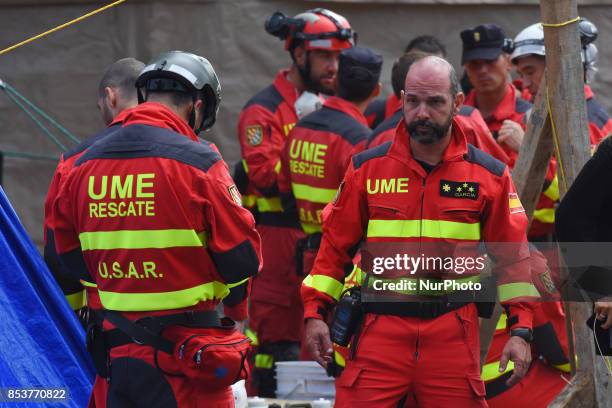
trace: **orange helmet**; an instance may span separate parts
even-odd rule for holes
[[[356,34],[352,29],[348,21],[342,16],[326,9],[316,8],[301,13],[292,18],[288,17],[281,12],[276,12],[266,20],[265,27],[267,32],[285,41],[285,49],[290,51],[299,45],[303,45],[308,50],[324,50],[337,51],[354,46],[356,41]]]

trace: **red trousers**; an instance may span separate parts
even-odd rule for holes
[[[562,377],[569,378],[569,374],[564,373],[559,370],[549,366],[540,360],[534,360],[528,373],[520,382],[502,393],[492,398],[487,400],[490,408],[515,408],[519,407],[540,408],[546,408],[568,383]]]
[[[373,408],[394,408],[398,406],[428,408],[450,407],[459,408],[487,407],[484,385],[480,376],[479,351],[479,326],[475,304],[470,304],[431,320],[417,318],[367,314],[358,343],[351,346],[354,355],[336,382],[336,408],[354,407]]]
[[[251,294],[249,327],[255,332],[260,344],[283,341],[301,342],[303,329],[303,307],[300,295],[300,289],[303,276],[298,276],[296,272],[295,259],[296,241],[305,236],[302,231],[294,228],[278,227],[261,225],[257,229],[261,236],[262,244],[263,269],[254,280]]]

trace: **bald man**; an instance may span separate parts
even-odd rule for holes
[[[336,407],[486,407],[484,384],[480,378],[478,312],[475,297],[482,288],[478,280],[483,255],[476,252],[481,243],[507,243],[511,250],[488,244],[488,255],[495,258],[498,278],[498,296],[508,315],[509,328],[512,334],[503,351],[502,366],[513,360],[515,371],[509,381],[513,383],[525,375],[531,360],[529,343],[532,324],[532,309],[525,301],[537,299],[537,291],[531,283],[526,235],[527,219],[518,199],[506,165],[467,143],[461,128],[454,123],[463,100],[454,68],[442,58],[429,56],[414,63],[408,72],[401,96],[404,119],[398,126],[393,140],[354,156],[335,200],[325,210],[322,242],[314,267],[302,286],[306,323],[306,343],[314,359],[325,367],[331,360],[331,341],[341,345],[350,339],[350,355],[344,370],[336,382]],[[340,298],[346,269],[351,262],[355,248],[363,240],[361,282],[369,282],[351,294],[354,299],[361,300],[361,307],[343,309],[341,324],[331,324],[331,335],[325,320],[327,314]],[[429,259],[411,269],[396,259]],[[342,329],[354,327],[354,333],[347,333]]]

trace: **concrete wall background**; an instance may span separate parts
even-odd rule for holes
[[[327,7],[346,16],[359,34],[359,43],[373,48],[384,55],[383,81],[386,93],[390,92],[389,78],[392,62],[411,38],[420,34],[434,34],[447,45],[450,61],[459,69],[461,47],[459,32],[464,28],[491,21],[505,28],[508,35],[513,36],[524,27],[539,20],[539,8],[534,1],[502,2],[507,4],[475,4],[471,0],[459,5],[420,1],[381,2],[353,1],[267,1],[261,0],[130,1],[85,21],[11,52],[0,57],[0,79],[6,81],[80,137],[85,138],[103,127],[95,105],[97,84],[106,67],[119,58],[133,56],[146,62],[157,53],[170,49],[188,50],[207,57],[213,64],[222,83],[223,98],[217,124],[211,133],[203,135],[217,144],[228,162],[232,163],[240,157],[235,132],[238,113],[248,98],[269,83],[277,70],[288,65],[290,61],[279,40],[266,34],[263,28],[265,18],[277,9],[291,15],[308,8]],[[86,13],[104,3],[74,0],[70,1],[0,1],[0,49]],[[39,245],[42,241],[43,201],[55,166],[54,162],[29,160],[7,157],[5,161],[3,187],[31,236]],[[61,151],[0,91],[0,150],[26,152],[57,157]],[[607,1],[592,1],[580,6],[579,13],[593,21],[599,27],[599,73],[593,87],[599,98],[608,108],[612,107],[612,43],[604,40],[612,35],[612,8]]]

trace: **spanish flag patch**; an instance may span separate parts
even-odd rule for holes
[[[508,194],[509,204],[509,208],[510,214],[520,213],[521,212],[525,212],[524,208],[523,207],[517,194],[515,193],[510,193]]]

